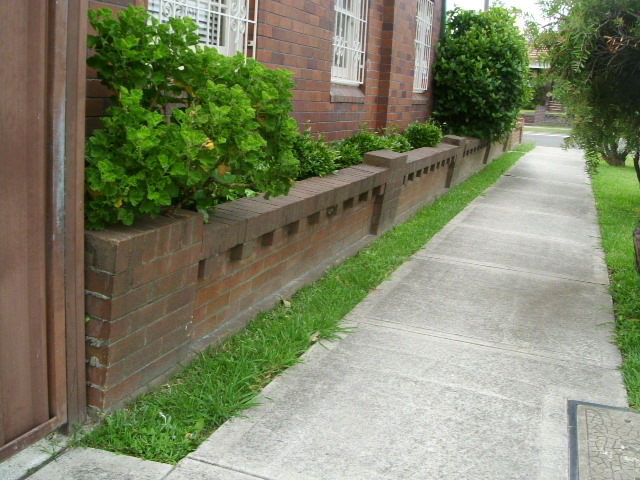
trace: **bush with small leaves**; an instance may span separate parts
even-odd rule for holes
[[[445,35],[438,49],[438,60],[435,64],[435,90],[436,106],[434,118],[456,134],[476,137],[488,141],[503,140],[515,126],[520,110],[527,100],[529,59],[526,41],[516,24],[516,18],[513,12],[501,7],[493,7],[487,11],[479,12],[457,8],[448,13]]]
[[[402,135],[398,133],[391,133],[384,135],[380,135],[374,132],[362,130],[354,135],[345,139],[335,142],[334,145],[338,153],[337,164],[342,168],[361,163],[365,153],[380,150],[391,150],[397,152],[405,152],[411,150],[412,148],[408,140]]]
[[[439,125],[432,123],[418,122],[414,122],[407,127],[403,134],[410,144],[413,149],[425,147],[434,147],[439,144],[442,140],[443,135],[442,130]]]
[[[300,180],[316,176],[323,176],[335,172],[337,168],[336,162],[337,158],[337,153],[331,144],[326,143],[322,136],[314,137],[308,129],[294,140],[293,151],[300,164],[298,179]]]
[[[403,135],[399,133],[391,133],[383,136],[384,141],[386,146],[385,147],[386,149],[391,150],[395,152],[404,152],[412,150],[413,148],[411,144],[407,138]]]

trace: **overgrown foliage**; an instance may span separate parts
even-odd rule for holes
[[[412,148],[415,149],[425,147],[433,147],[439,144],[442,140],[443,135],[442,130],[436,123],[414,122],[407,127],[403,134],[409,142]]]
[[[300,164],[298,179],[303,179],[315,176],[323,176],[335,172],[337,168],[336,160],[338,155],[335,149],[329,144],[325,142],[322,136],[314,136],[308,128],[305,132],[299,135],[294,142],[293,151]]]
[[[405,152],[411,150],[412,146],[407,138],[403,135],[393,130],[383,135],[363,129],[352,136],[342,140],[334,142],[333,146],[337,152],[337,164],[342,168],[354,165],[361,163],[365,153],[380,150],[389,150],[397,152]]]
[[[534,71],[530,71],[528,78],[528,90],[527,101],[523,108],[534,110],[539,106],[545,105],[548,93],[551,89],[551,85],[549,77],[544,72]]]
[[[555,94],[567,108],[570,116],[576,126],[572,134],[573,142],[586,150],[591,157],[600,156],[612,165],[622,166],[627,153],[635,151],[636,174],[640,182],[639,150],[640,146],[640,37],[640,0],[542,0],[546,15],[555,19],[538,34],[538,43],[548,49],[552,75],[555,83]]]
[[[274,195],[287,193],[297,174],[298,163],[292,152],[292,145],[298,134],[296,121],[290,116],[293,82],[289,71],[269,69],[245,56],[225,57],[212,48],[198,46],[197,27],[191,19],[173,19],[165,26],[149,15],[144,8],[129,7],[114,18],[110,9],[90,10],[90,23],[97,33],[89,37],[88,44],[96,53],[87,62],[96,69],[103,84],[115,93],[104,126],[88,140],[86,176],[88,192],[86,206],[88,228],[99,229],[115,221],[130,225],[139,215],[156,215],[171,208],[191,207],[205,214],[217,203],[231,197],[243,196],[245,191],[254,189]]]
[[[448,13],[445,36],[438,49],[438,61],[435,65],[435,96],[437,100],[434,118],[444,124],[455,134],[472,136],[491,141],[501,140],[514,128],[520,110],[527,100],[528,62],[527,45],[515,22],[515,14],[501,7],[495,7],[485,12],[456,9]]]

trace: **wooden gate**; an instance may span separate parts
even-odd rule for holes
[[[0,5],[0,460],[57,428],[80,419],[84,411],[84,343],[82,293],[82,182],[84,119],[85,0],[1,0]]]

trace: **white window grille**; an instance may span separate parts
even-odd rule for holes
[[[231,56],[239,52],[255,58],[256,18],[258,7],[258,0],[149,0],[149,12],[163,23],[167,23],[170,18],[176,17],[180,18],[189,17],[193,19],[197,25],[202,44],[216,48],[223,55]]]
[[[335,21],[335,32],[333,48],[332,81],[336,83],[355,85],[362,84],[364,80],[367,19],[369,0],[336,0],[335,5],[336,16]]]
[[[414,92],[422,92],[428,90],[428,83],[431,57],[432,37],[432,30],[434,7],[434,0],[417,0],[418,8],[416,18],[417,24],[415,46],[415,59]]]

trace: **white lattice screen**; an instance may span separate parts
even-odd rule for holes
[[[414,91],[421,92],[428,89],[428,82],[430,65],[432,41],[432,30],[434,6],[433,0],[418,0],[418,9],[416,18],[417,24],[415,46],[415,62]]]
[[[222,54],[230,56],[240,52],[255,57],[255,36],[256,20],[255,16],[258,9],[258,0],[255,0],[255,4],[250,4],[250,0],[149,0],[149,12],[161,21],[166,23],[171,17],[190,17],[196,22],[201,39],[201,43],[218,49]]]
[[[336,0],[335,7],[336,14],[332,72],[332,81],[337,83],[357,85],[363,83],[364,79],[366,39],[367,29],[368,0]]]

